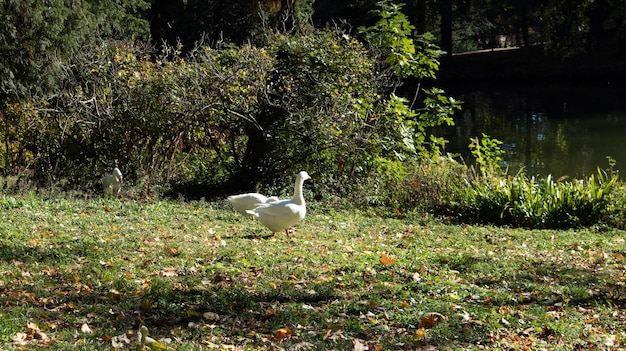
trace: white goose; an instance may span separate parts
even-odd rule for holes
[[[247,194],[232,195],[227,197],[227,199],[234,209],[238,212],[245,214],[247,210],[252,210],[258,206],[266,203],[271,202],[279,201],[279,198],[275,196],[267,197],[261,194],[257,193],[245,193]]]
[[[296,177],[293,197],[289,200],[283,200],[264,204],[246,212],[254,216],[266,227],[274,233],[279,232],[284,230],[288,236],[288,228],[301,221],[306,216],[306,207],[304,198],[302,193],[302,189],[304,181],[311,178],[306,171],[301,171]]]
[[[113,169],[112,174],[103,177],[101,180],[103,187],[104,192],[114,194],[114,195],[119,194],[123,181],[123,177],[121,172],[117,166]]]

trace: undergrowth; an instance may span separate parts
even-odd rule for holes
[[[482,139],[472,139],[470,146],[475,162],[469,165],[449,155],[444,157],[439,155],[423,160],[416,164],[397,166],[402,169],[403,179],[387,182],[381,193],[394,195],[387,199],[387,205],[394,208],[426,211],[440,215],[457,223],[478,223],[517,227],[562,229],[594,226],[624,228],[626,221],[626,189],[613,165],[607,170],[598,168],[597,172],[583,179],[555,179],[550,175],[543,177],[529,176],[522,170],[515,174],[509,174],[501,167],[503,151],[499,148],[501,143],[484,135]]]

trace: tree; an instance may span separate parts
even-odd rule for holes
[[[58,80],[59,71],[64,61],[96,37],[117,36],[127,37],[134,33],[139,38],[147,33],[147,23],[140,15],[149,5],[148,0],[116,0],[108,3],[84,0],[74,1],[70,4],[63,0],[35,0],[31,1],[5,0],[0,3],[0,78],[0,101],[5,101],[8,97],[47,91],[53,87]]]
[[[116,0],[108,3],[84,0],[69,3],[62,0],[35,0],[31,1],[5,0],[0,3],[0,122],[3,126],[2,135],[3,142],[4,164],[2,168],[5,174],[12,170],[11,145],[15,144],[17,120],[15,115],[6,111],[8,101],[43,94],[53,94],[54,89],[58,87],[67,60],[97,37],[108,37],[129,36],[134,33],[139,37],[146,34],[147,22],[141,18],[141,13],[148,7],[148,0]]]
[[[445,51],[447,55],[451,55],[453,51],[453,7],[452,0],[440,0],[441,31],[440,29],[441,35],[440,43],[441,48]]]
[[[222,42],[227,42],[239,45],[249,41],[256,43],[262,42],[265,33],[270,30],[285,32],[301,30],[308,27],[310,18],[312,14],[312,0],[234,0],[230,1],[180,0],[176,1],[164,0],[153,0],[150,12],[150,24],[151,36],[157,45],[165,44],[174,46],[180,43],[184,52],[192,50],[198,40],[210,45]]]

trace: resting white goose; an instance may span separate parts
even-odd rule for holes
[[[293,197],[289,200],[283,200],[264,204],[246,212],[254,216],[266,227],[274,233],[276,233],[284,230],[288,236],[288,228],[301,221],[306,216],[306,206],[302,191],[304,181],[311,178],[306,171],[301,171],[296,177]]]
[[[251,210],[255,208],[260,205],[270,202],[279,201],[279,198],[275,196],[267,197],[261,194],[257,193],[247,193],[243,194],[228,196],[227,199],[235,210],[245,215],[247,210]]]

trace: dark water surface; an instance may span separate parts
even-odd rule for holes
[[[506,151],[504,161],[511,174],[523,167],[527,174],[544,176],[550,174],[557,178],[566,175],[573,178],[585,177],[595,173],[598,166],[606,170],[609,166],[607,155],[616,161],[615,169],[621,169],[622,180],[626,172],[626,84],[604,83],[561,84],[480,88],[464,87],[446,87],[447,94],[463,101],[463,109],[455,115],[455,126],[437,128],[434,133],[447,139],[446,152],[458,153],[466,160],[470,160],[468,146],[471,138],[486,134],[503,142],[502,149]]]

